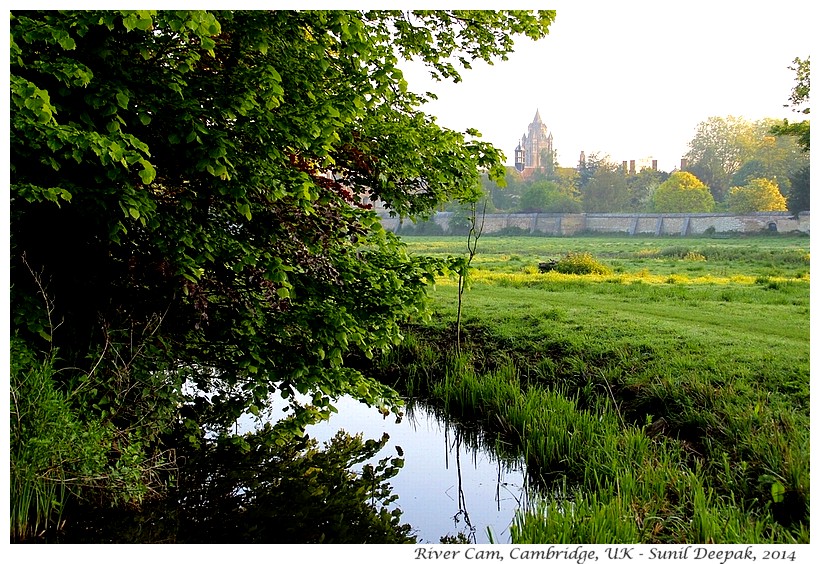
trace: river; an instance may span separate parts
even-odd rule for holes
[[[395,416],[383,417],[377,410],[349,397],[343,397],[333,403],[339,411],[328,420],[309,427],[306,432],[321,444],[343,429],[350,434],[362,433],[365,439],[378,439],[386,432],[390,438],[387,445],[375,458],[403,454],[404,467],[390,482],[399,500],[394,504],[403,511],[403,522],[410,524],[421,543],[439,543],[443,536],[457,537],[460,533],[473,543],[510,542],[509,528],[517,509],[526,507],[529,500],[524,459],[498,455],[491,441],[483,440],[480,433],[444,416],[422,402],[409,402],[405,414],[398,423]],[[253,424],[245,419],[238,431],[250,430]]]

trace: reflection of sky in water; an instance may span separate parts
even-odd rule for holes
[[[488,543],[487,527],[491,528],[496,542],[509,542],[509,527],[519,503],[526,504],[523,486],[525,479],[522,470],[513,469],[490,452],[464,444],[470,441],[457,432],[453,424],[446,425],[425,407],[416,405],[397,424],[395,416],[382,417],[377,410],[349,397],[343,397],[334,404],[340,410],[327,421],[308,428],[307,433],[321,444],[343,429],[352,434],[362,433],[365,439],[378,439],[386,432],[390,437],[389,443],[377,454],[376,459],[397,455],[396,446],[403,450],[405,465],[391,481],[393,492],[399,496],[396,504],[403,512],[402,522],[412,525],[420,543],[438,543],[441,536],[463,532],[469,536],[470,529],[465,520],[464,510],[475,532],[474,542]],[[243,425],[239,432],[250,430]]]

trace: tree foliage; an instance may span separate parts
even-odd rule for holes
[[[537,213],[549,211],[553,202],[557,200],[560,196],[557,184],[548,180],[543,179],[539,179],[528,184],[521,194],[519,205],[522,212],[535,212]]]
[[[756,148],[759,137],[754,124],[742,118],[733,116],[723,117],[714,116],[698,124],[695,135],[689,143],[689,150],[686,155],[688,163],[686,169],[710,187],[714,199],[719,202],[723,200],[730,186],[732,175],[737,172],[744,163],[750,160]]]
[[[788,209],[795,213],[810,210],[810,166],[807,165],[802,168],[790,176],[790,181],[791,187],[787,196],[787,201]]]
[[[751,155],[749,160],[745,162],[731,178],[731,186],[742,186],[747,184],[751,179],[758,178],[776,179],[783,193],[789,192],[791,184],[790,179],[793,174],[801,168],[809,164],[809,154],[803,151],[796,137],[787,135],[781,136],[774,136],[769,133],[776,124],[776,120],[766,119],[757,123],[759,138],[756,149]]]
[[[379,198],[395,214],[423,217],[445,200],[476,198],[480,170],[497,180],[504,173],[500,151],[478,139],[478,132],[448,131],[418,109],[425,97],[411,92],[399,69],[400,59],[424,60],[435,76],[457,81],[472,61],[505,59],[516,36],[544,37],[555,12],[425,11],[44,11],[11,13],[10,62],[11,279],[12,329],[35,348],[60,350],[59,385],[72,386],[82,380],[97,395],[83,404],[106,420],[132,430],[134,421],[156,421],[144,440],[159,440],[163,424],[179,419],[166,411],[189,392],[186,408],[198,422],[228,423],[244,412],[258,413],[271,393],[311,392],[313,405],[295,406],[294,431],[316,416],[327,416],[329,398],[346,392],[370,402],[395,403],[395,393],[345,365],[349,354],[370,355],[401,340],[400,321],[422,314],[426,281],[443,265],[407,255],[401,242],[382,228],[361,197]],[[54,307],[43,309],[41,292]]]
[[[582,211],[580,195],[576,187],[577,171],[571,168],[557,167],[550,173],[537,171],[525,177],[513,167],[507,167],[504,188],[485,176],[482,180],[482,188],[489,198],[491,204],[487,209],[488,213],[501,212],[515,212],[578,213]]]
[[[628,211],[637,212],[645,212],[652,210],[652,202],[654,194],[659,185],[669,177],[669,173],[649,168],[645,168],[634,174],[629,174],[626,178],[629,196],[628,207]]]
[[[727,197],[727,203],[730,211],[737,213],[772,211],[787,211],[786,198],[781,193],[778,184],[771,180],[762,178],[754,178],[746,186],[736,186],[731,188]]]
[[[684,213],[688,212],[699,213],[710,212],[714,210],[715,202],[707,186],[691,173],[685,172],[676,172],[671,174],[669,178],[658,186],[653,197],[653,205],[656,212],[665,213]]]
[[[790,104],[794,111],[807,115],[811,113],[808,105],[810,97],[810,56],[803,59],[796,57],[789,68],[795,72],[795,82],[790,98]],[[784,118],[783,123],[772,126],[772,132],[777,135],[788,135],[796,137],[800,145],[807,153],[810,149],[810,121],[790,122]]]
[[[598,162],[593,173],[581,191],[582,195],[584,210],[588,212],[620,212],[628,210],[630,197],[625,171],[619,166],[607,160]]]

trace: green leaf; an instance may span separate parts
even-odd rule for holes
[[[130,14],[123,18],[123,24],[127,31],[131,31],[136,27],[138,20],[136,14]]]
[[[66,50],[73,50],[76,48],[76,44],[74,40],[67,33],[59,39],[59,43],[61,47]]]
[[[129,101],[129,96],[123,92],[119,91],[121,92],[117,92],[116,97],[117,105],[122,108],[127,110]]]
[[[153,181],[156,176],[156,172],[153,166],[147,161],[143,161],[143,170],[140,171],[139,174],[143,184],[148,185]]]
[[[135,208],[129,208],[128,211],[132,218],[137,219],[141,216],[140,215],[139,211]]]
[[[785,495],[786,490],[782,483],[775,481],[771,487],[771,493],[774,503],[780,503],[784,501]]]
[[[145,14],[144,10],[143,12],[139,14],[139,18],[136,22],[136,28],[143,31],[147,31],[153,28],[153,21],[151,17]]]

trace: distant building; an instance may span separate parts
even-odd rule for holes
[[[542,120],[539,111],[537,110],[533,121],[528,127],[528,132],[522,138],[515,150],[515,168],[526,176],[537,170],[546,170],[555,166],[554,160],[553,137]]]

